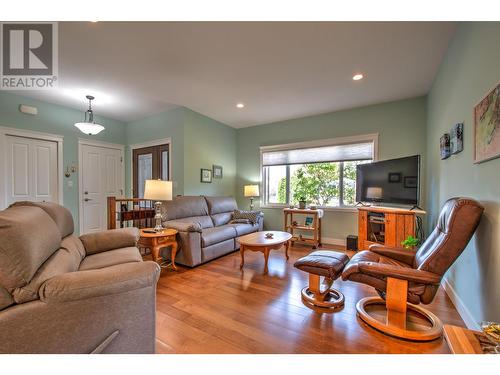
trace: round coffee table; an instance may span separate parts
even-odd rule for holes
[[[264,274],[268,274],[268,261],[270,250],[277,250],[284,246],[285,246],[285,251],[286,259],[289,260],[288,252],[289,246],[289,242],[292,237],[290,233],[278,231],[263,231],[247,234],[236,239],[240,245],[240,251],[241,259],[240,270],[244,267],[244,253],[246,250],[255,251],[261,251],[264,255],[265,261]],[[266,238],[266,233],[272,233],[274,238]]]

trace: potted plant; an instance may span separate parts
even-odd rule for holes
[[[306,208],[307,202],[304,196],[300,196],[298,199],[299,204],[299,208],[301,209],[305,209]]]
[[[411,235],[409,235],[405,240],[401,242],[401,245],[403,245],[403,247],[407,249],[411,249],[415,247],[419,244],[419,240]]]

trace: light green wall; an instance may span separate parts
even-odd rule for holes
[[[185,162],[184,175],[184,195],[234,196],[235,192],[236,174],[236,129],[233,128],[190,110],[185,108],[184,121],[185,133],[184,164]],[[223,167],[223,179],[212,179],[212,183],[200,183],[200,168],[211,169],[213,164],[219,165]]]
[[[127,144],[130,145],[168,137],[172,138],[172,179],[174,183],[174,194],[191,195],[234,195],[236,174],[236,130],[226,125],[183,107],[179,107],[138,121],[127,123]],[[211,169],[213,164],[223,166],[223,179],[213,179],[213,183],[200,183],[200,168]],[[126,168],[127,182],[127,191],[130,195],[131,181],[130,147],[127,147],[127,164]]]
[[[237,184],[236,195],[241,207],[248,206],[248,200],[243,197],[243,185],[260,182],[260,146],[271,145],[375,133],[379,133],[379,159],[387,159],[417,154],[421,154],[425,164],[425,157],[426,101],[425,97],[421,97],[324,114],[241,129],[237,133]],[[338,239],[344,239],[349,234],[357,234],[357,216],[353,210],[347,212],[337,210],[324,213],[325,217],[323,221],[323,236]],[[283,221],[281,209],[264,209],[265,215],[265,226],[269,229],[282,229]],[[425,170],[422,170],[422,176],[425,177]]]
[[[456,196],[468,196],[481,201],[487,209],[476,234],[467,248],[447,274],[448,280],[470,313],[473,321],[490,320],[498,321],[500,317],[500,294],[498,290],[500,280],[500,158],[480,164],[473,164],[473,106],[483,97],[486,92],[500,81],[500,23],[461,23],[444,59],[428,97],[427,146],[428,166],[427,200],[430,213],[429,227],[435,226],[441,205],[449,198]],[[456,123],[464,121],[464,151],[445,160],[440,160],[439,151],[439,138]]]
[[[125,123],[96,115],[96,122],[104,125],[106,129],[96,136],[87,136],[74,127],[74,123],[82,121],[86,108],[83,100],[81,111],[4,92],[0,92],[0,126],[38,131],[60,135],[64,137],[63,148],[63,160],[64,168],[69,165],[78,165],[78,138],[87,138],[121,144],[126,144]],[[78,171],[69,178],[64,177],[64,187],[63,191],[64,205],[72,212],[75,222],[75,228],[79,228],[78,217]],[[19,104],[31,105],[38,108],[38,116],[25,115],[19,111]],[[68,181],[73,181],[73,187],[68,187]]]
[[[171,176],[174,186],[173,191],[174,195],[180,194],[184,194],[184,107],[179,107],[171,110],[136,121],[127,123],[126,128],[126,137],[128,146],[138,144],[158,139],[166,138],[170,137],[172,142],[171,147]],[[131,149],[127,146],[126,151],[126,189],[128,196],[131,196]]]

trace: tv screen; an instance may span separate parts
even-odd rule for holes
[[[411,205],[419,205],[419,185],[420,155],[413,156],[376,162],[367,164],[361,164],[357,166],[356,191],[356,200],[359,202],[374,202],[398,204]]]

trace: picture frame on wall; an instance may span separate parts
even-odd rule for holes
[[[480,163],[500,157],[500,81],[496,86],[487,93],[474,107],[474,163]]]
[[[200,174],[200,182],[205,183],[211,183],[212,181],[212,170],[210,169],[203,169],[202,167]]]
[[[463,128],[464,124],[462,123],[458,123],[454,125],[454,126],[450,131],[450,153],[452,154],[456,154],[462,151],[463,149]]]
[[[223,177],[223,167],[218,165],[214,165],[212,166],[213,174],[213,178],[220,179],[224,178]]]
[[[440,141],[440,154],[441,160],[443,160],[449,158],[451,154],[450,153],[450,137],[448,133],[446,133],[441,136]]]

